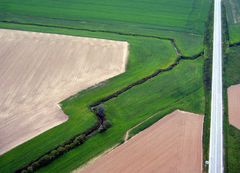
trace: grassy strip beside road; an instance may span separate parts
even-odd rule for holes
[[[203,171],[207,173],[208,169],[207,165],[205,165],[205,161],[208,160],[209,154],[209,148],[210,130],[211,110],[211,93],[212,73],[212,67],[213,39],[213,29],[214,7],[212,2],[209,12],[208,20],[206,23],[206,27],[204,41],[205,51],[203,71],[204,71],[204,75],[203,79],[204,83],[205,105],[204,115],[205,115],[204,119],[203,132]]]
[[[227,88],[232,85],[240,83],[240,47],[237,47],[233,48],[227,48],[225,53],[226,53],[224,57],[224,92],[225,120],[225,130],[225,156],[226,172],[231,173],[238,173],[240,169],[240,162],[239,164],[240,158],[240,130],[236,128],[229,124],[228,119],[228,111],[227,106],[228,108],[227,99]]]
[[[225,135],[224,133],[225,143],[225,172],[230,173],[238,173],[240,169],[240,135],[240,130],[236,128],[229,124],[228,119],[228,107],[227,88],[232,85],[240,83],[240,48],[237,44],[235,45],[229,44],[232,42],[228,39],[230,39],[232,35],[232,32],[229,33],[229,28],[225,6],[223,6],[223,20],[222,18],[223,24],[223,42],[224,40],[223,47],[224,52],[223,57],[224,57],[223,62],[223,73],[224,85],[223,89],[224,93],[224,129]]]

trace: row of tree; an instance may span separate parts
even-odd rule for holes
[[[71,139],[67,141],[63,144],[59,146],[51,151],[42,156],[33,162],[22,168],[16,171],[16,173],[31,173],[37,170],[42,167],[47,165],[62,155],[75,148],[83,144],[92,134],[96,132],[100,132],[101,133],[105,131],[109,128],[111,127],[111,123],[105,118],[104,109],[102,106],[99,106],[92,109],[98,118],[99,121],[94,126],[87,130],[83,133],[79,135],[78,135]]]

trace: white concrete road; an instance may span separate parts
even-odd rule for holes
[[[223,105],[222,82],[222,35],[221,12],[221,0],[215,0],[214,11],[214,27],[213,50],[213,56],[212,79],[212,89],[211,112],[211,116],[210,137],[210,141],[209,162],[209,173],[223,173],[224,171],[223,156]]]

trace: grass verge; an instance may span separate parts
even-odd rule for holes
[[[240,46],[234,45],[236,46],[231,47],[231,43],[230,39],[232,35],[232,32],[228,30],[229,28],[225,6],[223,6],[223,40],[224,38],[223,48],[224,52],[223,53],[223,74],[224,84],[223,88],[224,96],[224,132],[225,158],[225,172],[228,173],[238,173],[240,169],[240,130],[236,128],[229,124],[228,117],[228,107],[227,88],[232,85],[240,83]],[[230,38],[229,36],[230,33]]]

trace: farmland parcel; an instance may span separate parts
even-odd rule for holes
[[[124,72],[127,59],[128,49],[128,43],[122,42],[67,36],[8,30],[0,29],[0,84],[0,94],[1,98],[0,103],[0,154],[1,154],[50,128],[59,124],[67,120],[67,116],[59,109],[58,103],[64,99],[80,91],[123,72]]]
[[[122,172],[127,173],[142,173],[155,172],[170,173],[174,172],[183,173],[202,173],[202,138],[203,116],[177,110],[166,116],[150,127],[137,135],[124,144],[119,146],[90,164],[74,172],[85,173],[118,173]]]
[[[82,145],[71,150],[38,171],[43,172],[70,172],[111,147],[122,142],[126,131],[151,117],[153,117],[131,132],[131,136],[142,130],[174,110],[180,109],[203,114],[205,110],[205,104],[203,80],[203,70],[204,60],[202,56],[203,46],[204,25],[209,9],[209,0],[203,0],[164,0],[159,1],[151,0],[141,1],[135,0],[131,1],[125,0],[105,0],[101,1],[91,0],[63,0],[55,1],[51,0],[33,1],[27,0],[20,3],[16,0],[0,1],[0,27],[42,32],[57,33],[125,41],[129,42],[129,59],[126,72],[105,82],[101,85],[81,92],[75,96],[61,102],[62,109],[69,117],[68,121],[38,136],[6,153],[0,157],[0,172],[12,172],[36,160],[50,151],[54,151],[56,147],[63,144],[75,136],[83,133],[97,122],[96,116],[90,111],[91,105],[103,99],[121,91],[139,81],[146,81],[131,88],[114,98],[102,103],[105,110],[106,117],[113,126],[103,133],[97,133],[90,138]],[[147,76],[155,76],[148,80]]]
[[[240,108],[239,110],[240,104],[240,84],[236,85],[233,85],[229,87],[227,91],[228,93],[228,109],[229,123],[239,129],[240,129]]]

